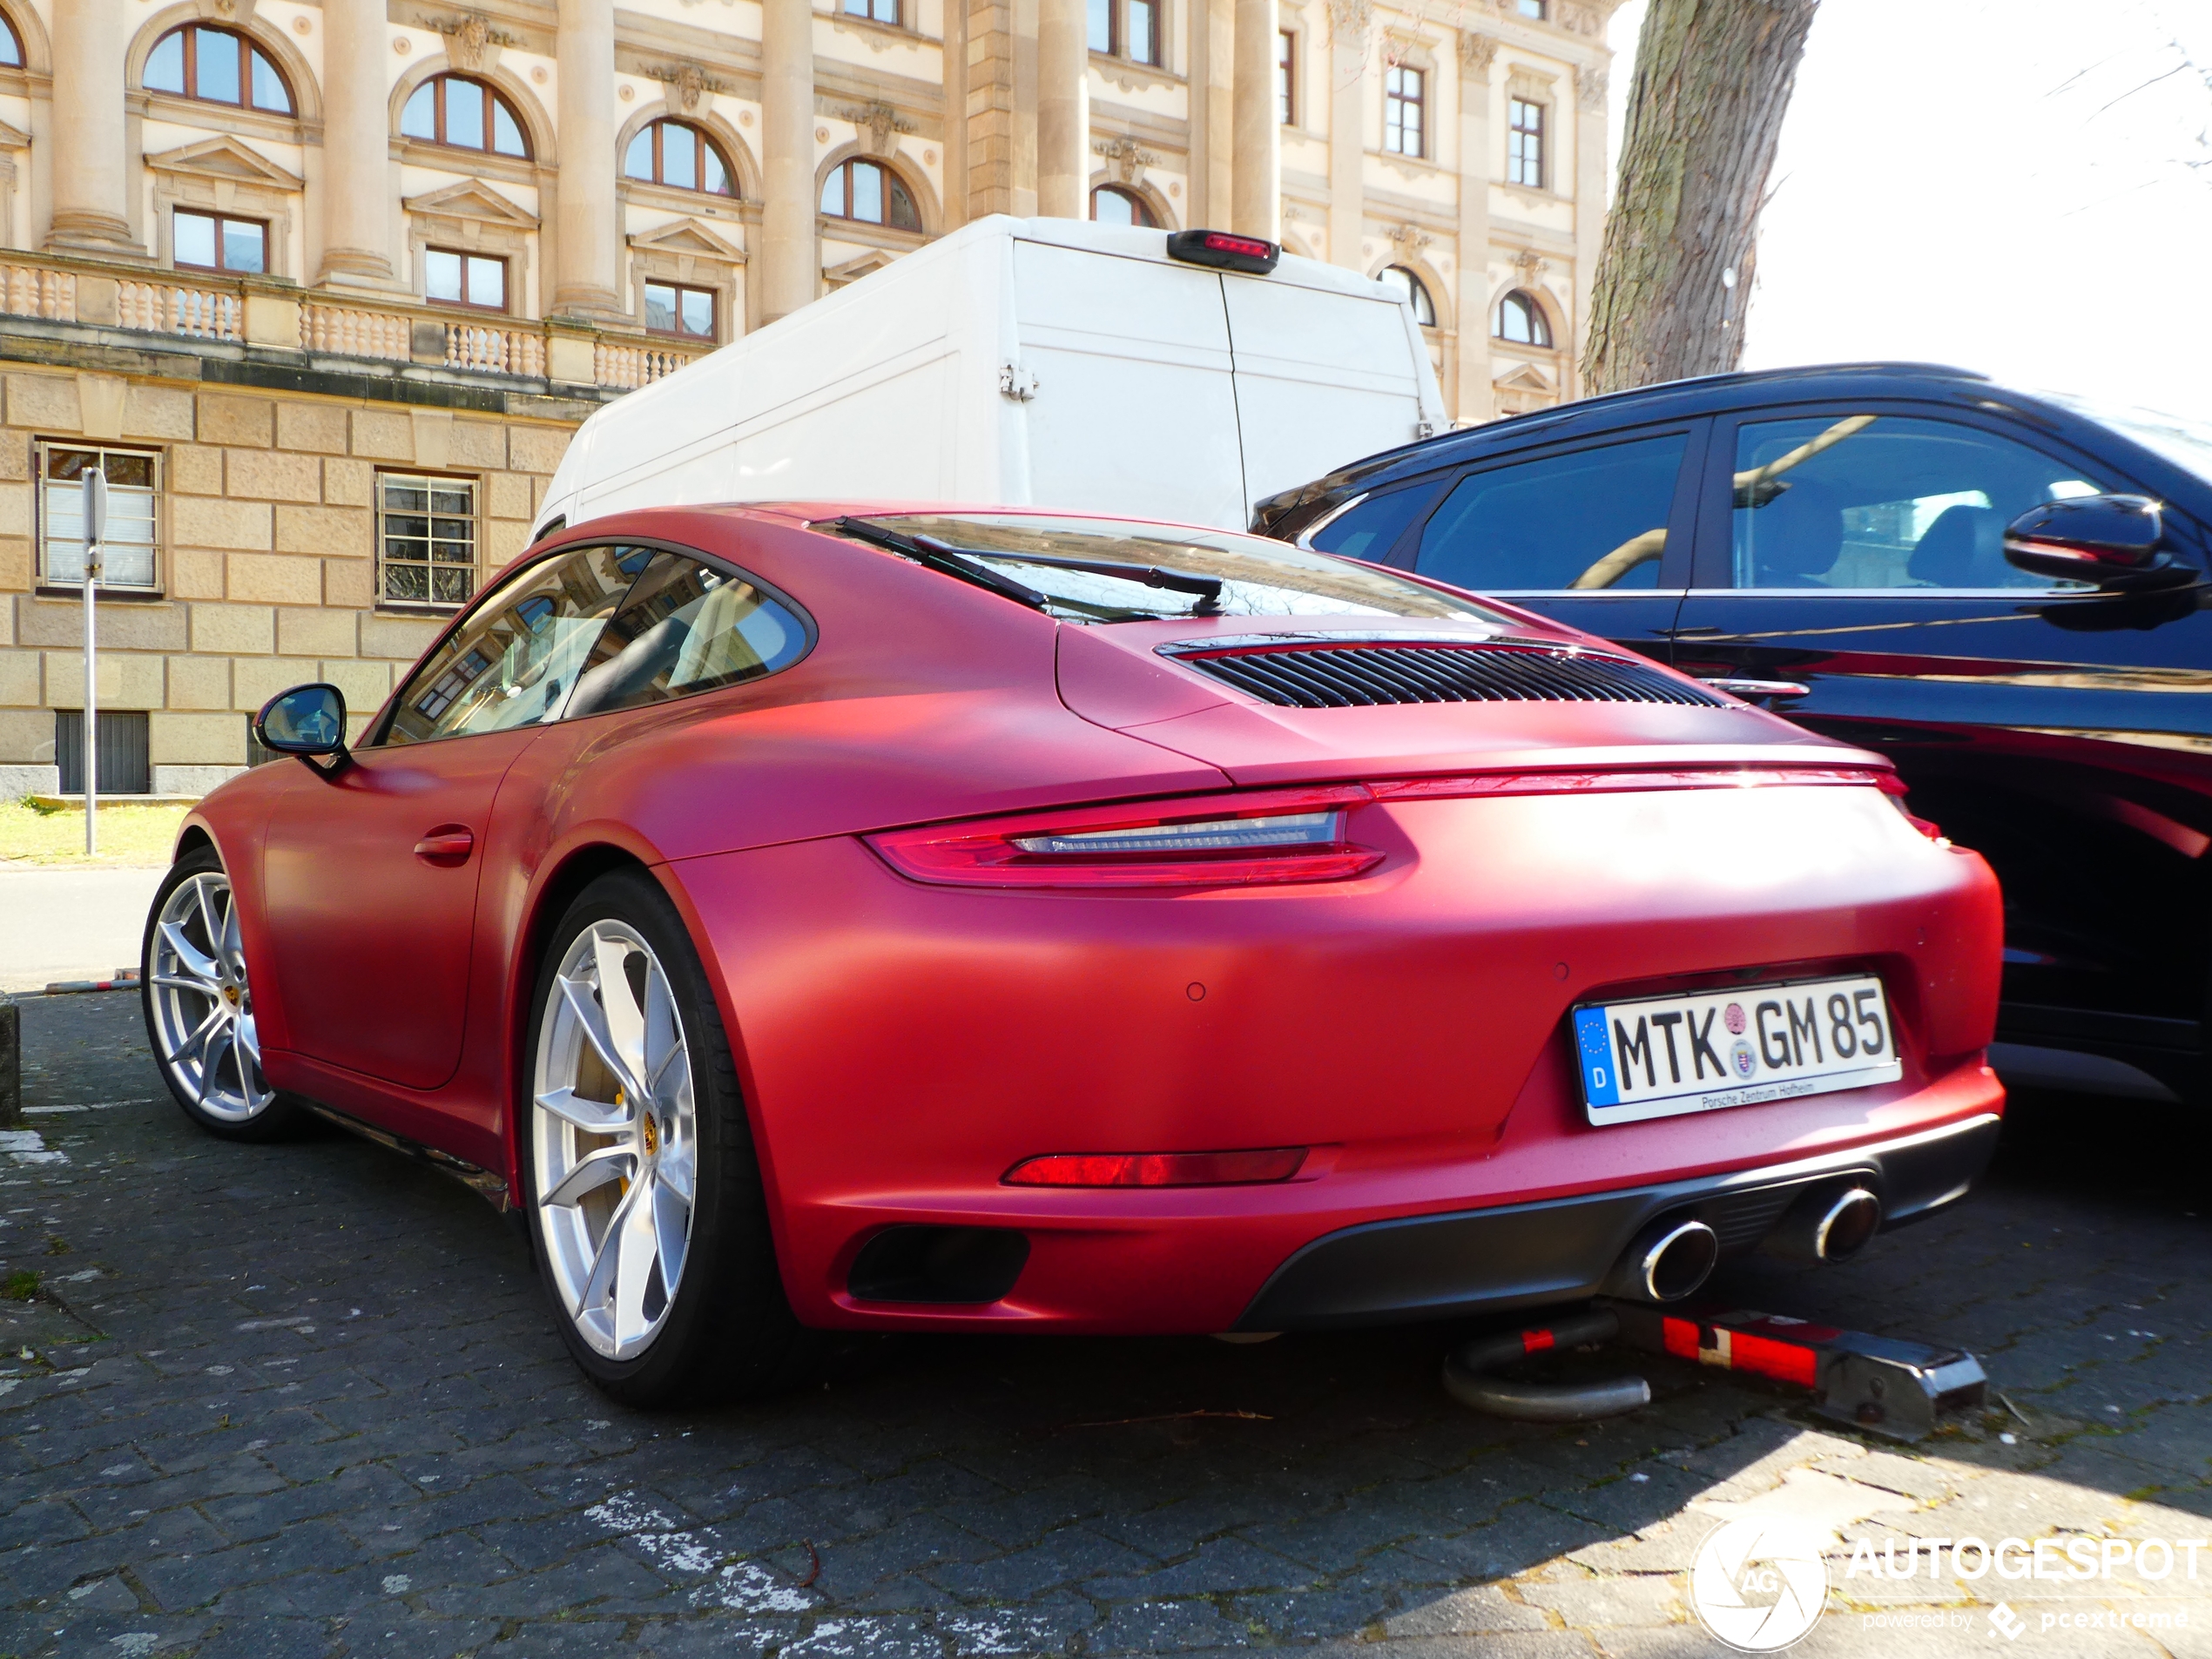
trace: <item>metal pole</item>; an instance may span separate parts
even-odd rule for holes
[[[96,853],[97,766],[96,586],[101,573],[106,511],[106,483],[103,469],[96,468],[84,475],[82,514],[84,538],[84,685],[82,757],[85,821],[85,852],[88,858]]]

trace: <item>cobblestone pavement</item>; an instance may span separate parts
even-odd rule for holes
[[[2212,1534],[2203,1193],[2212,1139],[2184,1116],[2117,1103],[2053,1102],[2016,1116],[1997,1175],[1956,1215],[1882,1240],[1860,1262],[1807,1278],[1738,1273],[1725,1289],[1741,1301],[1975,1348],[2014,1410],[1905,1452],[1814,1424],[1783,1393],[1665,1360],[1648,1364],[1658,1403],[1603,1427],[1541,1429],[1492,1423],[1452,1405],[1437,1385],[1443,1327],[1225,1345],[1207,1340],[961,1339],[887,1345],[865,1371],[767,1405],[679,1417],[624,1412],[584,1386],[562,1353],[517,1237],[470,1192],[343,1135],[246,1148],[200,1137],[160,1094],[126,995],[26,1001],[28,1130],[0,1143],[0,1278],[37,1272],[37,1299],[1,1303],[0,1654],[888,1655],[1110,1654],[1305,1646],[1411,1656],[1719,1655],[1687,1606],[1689,1561],[1721,1516],[1782,1510],[1831,1534],[1834,1595],[1803,1653],[2212,1654],[2212,1593],[2184,1570],[2103,1581],[1961,1580],[1905,1545],[1959,1535],[2182,1541]],[[1916,1577],[1844,1575],[1858,1543]]]

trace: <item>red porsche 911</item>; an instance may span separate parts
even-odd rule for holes
[[[547,538],[488,586],[364,725],[328,685],[286,691],[260,712],[261,741],[283,755],[218,789],[189,818],[145,931],[145,1010],[160,1064],[187,1114],[215,1135],[259,1139],[314,1110],[443,1166],[523,1218],[568,1345],[602,1388],[637,1404],[761,1390],[792,1374],[817,1331],[1259,1333],[1694,1290],[1722,1254],[1760,1247],[1827,1261],[1961,1196],[1992,1150],[2003,1096],[1983,1058],[1997,1003],[2000,899],[1986,867],[1907,813],[1889,765],[1581,634],[1426,580],[1238,534],[1043,511],[803,506],[641,510]]]

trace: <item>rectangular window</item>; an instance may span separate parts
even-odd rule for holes
[[[1128,39],[1125,56],[1132,61],[1149,65],[1157,65],[1160,60],[1158,18],[1159,11],[1158,0],[1127,0],[1126,23]]]
[[[1425,157],[1424,71],[1399,66],[1386,71],[1385,109],[1386,124],[1385,149],[1389,152],[1414,157]]]
[[[175,266],[246,273],[261,273],[266,271],[267,228],[263,222],[179,210],[172,214],[172,262]]]
[[[1509,99],[1509,143],[1507,179],[1510,184],[1541,190],[1545,184],[1544,130],[1546,111],[1544,105],[1518,98]]]
[[[844,0],[843,9],[846,15],[860,17],[896,26],[900,22],[900,0]]]
[[[150,792],[149,720],[145,711],[102,710],[98,712],[95,738],[98,788],[101,796],[145,794]],[[71,795],[83,792],[84,712],[80,708],[55,711],[56,755],[61,792]]]
[[[43,584],[76,586],[84,580],[83,477],[96,466],[108,479],[108,507],[102,579],[104,588],[143,591],[158,591],[158,505],[161,458],[158,452],[40,443],[36,459],[40,480],[38,527],[40,580]]]
[[[645,327],[656,332],[711,341],[718,338],[716,327],[717,296],[711,290],[650,280],[644,285]]]
[[[1285,125],[1294,125],[1296,115],[1295,84],[1296,53],[1296,37],[1293,30],[1278,30],[1277,68],[1277,87],[1279,124]]]
[[[429,247],[424,251],[425,294],[428,300],[503,312],[507,307],[505,259]]]
[[[1548,17],[1548,0],[1517,0],[1517,8],[1519,15],[1524,17],[1538,20],[1546,20]]]
[[[476,578],[477,485],[475,480],[418,474],[381,473],[378,480],[379,599],[383,604],[451,606],[465,603],[473,594]]]
[[[1117,50],[1114,18],[1116,0],[1088,0],[1087,8],[1088,46],[1091,51],[1111,55]]]

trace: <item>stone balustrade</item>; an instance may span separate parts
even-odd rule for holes
[[[357,359],[627,390],[651,383],[698,358],[707,349],[627,333],[617,335],[577,324],[455,315],[451,310],[411,303],[381,303],[260,279],[189,274],[64,258],[51,262],[20,253],[0,261],[0,316],[95,326],[212,342],[292,349],[320,357]]]

